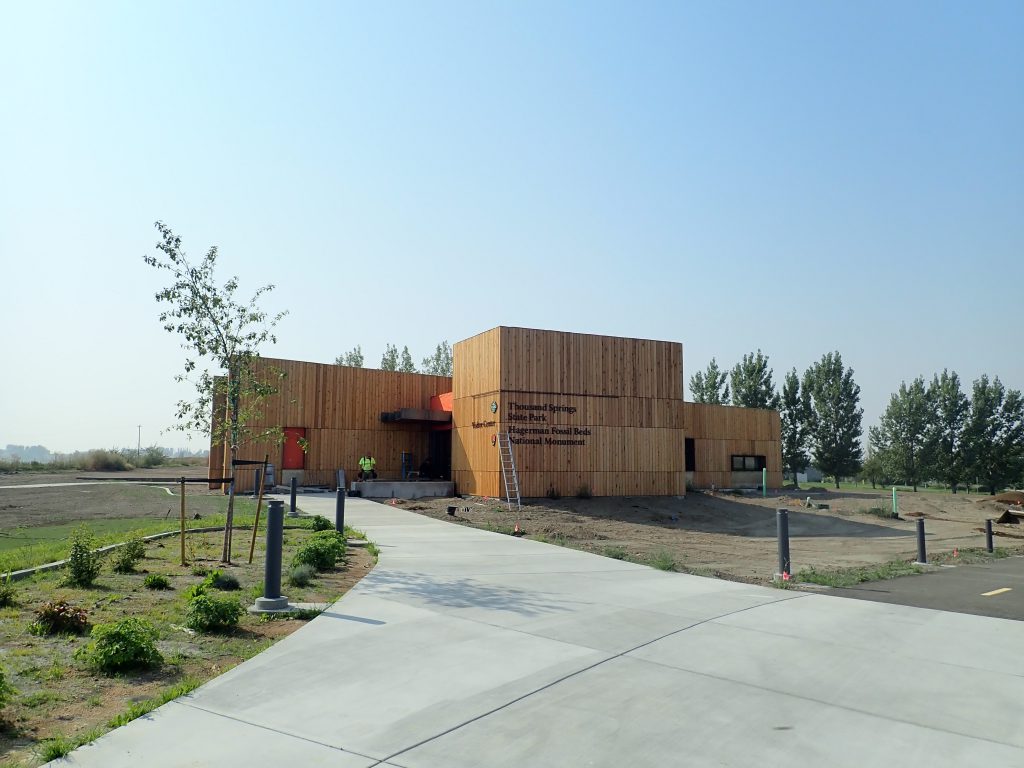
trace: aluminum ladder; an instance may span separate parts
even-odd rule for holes
[[[507,432],[498,434],[498,444],[502,475],[505,491],[505,501],[510,510],[514,501],[517,508],[521,508],[521,501],[518,475],[513,453],[510,436]]]

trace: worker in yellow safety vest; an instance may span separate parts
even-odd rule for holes
[[[377,475],[375,470],[376,464],[376,460],[369,451],[365,455],[360,458],[358,462],[360,469],[358,476],[360,481],[372,479],[376,479]]]

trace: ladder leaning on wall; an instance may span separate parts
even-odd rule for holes
[[[509,433],[498,433],[498,444],[502,475],[505,491],[505,501],[510,510],[514,501],[517,508],[521,508],[521,502],[518,475],[516,467]]]

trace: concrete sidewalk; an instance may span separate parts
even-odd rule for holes
[[[1015,656],[1024,645],[1024,623],[765,588],[659,571],[589,554],[450,524],[359,499],[348,500],[348,523],[366,531],[382,550],[378,566],[330,610],[264,653],[185,696],[75,752],[59,765],[110,766],[377,766],[426,767],[711,766],[856,767],[896,762],[903,766],[1024,765],[1024,680]],[[331,498],[302,498],[303,511],[334,516]]]

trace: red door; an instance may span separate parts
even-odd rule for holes
[[[300,446],[299,440],[305,438],[306,433],[306,429],[301,427],[285,427],[283,431],[285,436],[283,447],[283,470],[300,470],[304,469],[305,457],[305,453]]]

